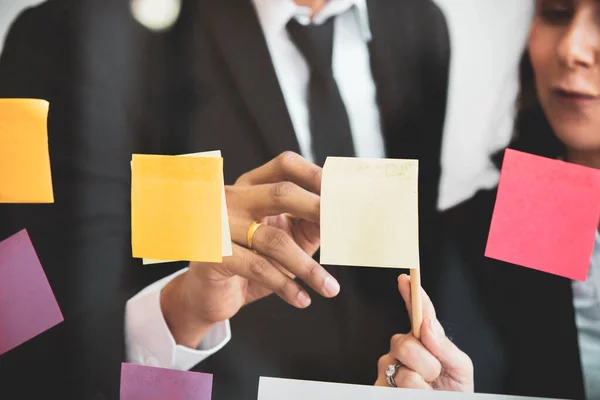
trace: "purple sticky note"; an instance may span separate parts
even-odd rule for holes
[[[122,363],[121,374],[121,379],[120,400],[210,400],[212,395],[212,375],[187,371],[181,371],[126,363]]]
[[[26,230],[23,230],[0,243],[0,355],[5,353],[31,339],[63,321],[63,317],[42,267]]]

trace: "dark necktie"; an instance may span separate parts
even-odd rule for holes
[[[355,153],[348,115],[333,75],[332,63],[333,47],[334,19],[330,18],[324,24],[303,26],[294,19],[287,24],[287,28],[290,35],[297,47],[304,56],[310,68],[310,79],[308,93],[308,101],[313,154],[315,159],[315,163],[322,166],[328,156],[340,156],[353,157]]]

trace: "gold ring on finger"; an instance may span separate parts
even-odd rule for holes
[[[248,231],[247,236],[247,244],[249,249],[254,250],[253,247],[253,238],[255,233],[262,224],[258,222],[254,221],[251,225]]]

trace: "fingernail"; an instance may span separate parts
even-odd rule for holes
[[[309,306],[311,302],[311,300],[309,296],[303,291],[299,291],[297,295],[297,301],[302,308],[305,308]]]
[[[332,276],[328,276],[325,280],[324,285],[324,291],[326,295],[332,297],[336,296],[339,292],[340,290],[340,286],[338,282]]]

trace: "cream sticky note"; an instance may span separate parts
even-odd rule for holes
[[[180,260],[206,262],[222,262],[222,189],[223,185],[222,172],[223,158],[186,157],[134,154],[132,162],[132,243],[133,257],[163,260]]]
[[[222,257],[232,256],[232,245],[229,225],[226,201],[223,174],[221,174],[223,183],[222,194],[222,244]],[[221,158],[221,152],[217,150],[215,151],[211,151],[182,155],[188,157],[196,157]],[[162,263],[175,262],[175,260],[165,260],[143,259],[143,264],[146,265],[157,264]]]
[[[54,203],[48,144],[47,121],[49,104],[46,100],[28,99],[0,99],[0,203]]]
[[[321,240],[320,263],[332,265],[407,268],[419,268],[418,213],[418,160],[382,159],[370,159],[335,157],[328,157],[323,168],[321,199]]]
[[[303,400],[307,399],[314,400],[328,400],[332,399],[355,400],[463,400],[531,400],[540,399],[552,400],[548,398],[538,398],[477,393],[468,393],[444,391],[407,389],[336,383],[260,377],[258,395],[258,400]]]

